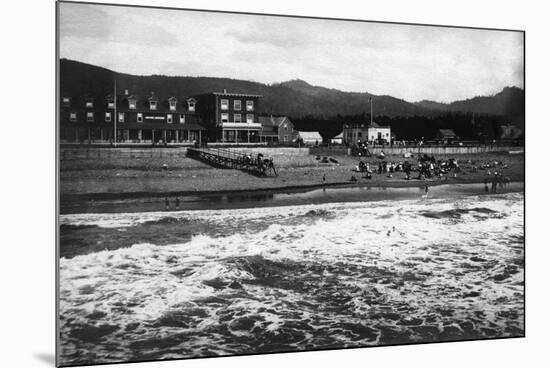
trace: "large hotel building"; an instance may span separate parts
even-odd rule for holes
[[[190,143],[201,142],[203,133],[206,129],[200,124],[200,120],[196,114],[196,102],[195,98],[180,99],[175,96],[158,96],[153,93],[147,96],[130,94],[127,89],[120,94],[98,95],[87,94],[80,97],[61,93],[60,124],[60,137],[61,143],[113,143],[116,118],[116,141],[124,143]]]
[[[126,89],[117,94],[94,94],[76,95],[68,93],[61,93],[60,120],[60,142],[66,143],[113,144],[116,126],[116,142],[129,145],[152,144],[172,145],[201,143],[205,142],[282,144],[290,144],[295,137],[294,126],[287,117],[271,117],[259,116],[259,102],[262,95],[221,92],[206,93],[186,98],[170,95],[158,95],[153,92],[147,95],[133,94]]]
[[[197,111],[207,126],[212,140],[231,143],[255,143],[260,142],[260,133],[262,129],[258,114],[259,110],[259,99],[263,96],[259,95],[232,93],[228,93],[226,89],[221,92],[214,92],[195,96],[197,104]]]

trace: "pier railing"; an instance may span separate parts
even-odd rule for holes
[[[259,176],[277,175],[272,159],[263,158],[260,154],[255,156],[248,152],[239,151],[223,148],[187,148],[187,157],[193,158],[211,165],[212,166],[223,169],[235,169],[240,170]]]

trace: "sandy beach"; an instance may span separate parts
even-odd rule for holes
[[[404,172],[396,172],[390,177],[385,173],[379,174],[375,172],[369,180],[364,174],[353,171],[359,161],[357,157],[343,156],[332,156],[338,163],[324,163],[314,155],[295,156],[287,155],[276,156],[275,161],[278,176],[262,178],[237,170],[214,168],[204,163],[186,157],[150,158],[111,158],[107,160],[85,159],[61,161],[60,169],[61,213],[87,211],[90,205],[99,201],[117,203],[121,201],[149,201],[153,198],[201,196],[205,198],[214,195],[257,195],[263,193],[276,193],[295,192],[325,188],[359,187],[384,188],[399,188],[456,184],[483,183],[488,176],[488,171],[501,170],[512,182],[522,182],[524,178],[524,162],[523,155],[513,155],[503,152],[472,155],[436,156],[437,161],[457,158],[462,170],[459,174],[440,178],[417,179],[417,173],[413,172],[410,180],[406,180]],[[406,159],[401,156],[386,156],[385,162],[417,162],[416,158]],[[374,157],[362,158],[372,169],[376,169],[380,160]],[[497,167],[480,169],[480,166],[496,162],[502,162]],[[472,169],[471,161],[475,162],[476,169]],[[358,180],[352,182],[352,176]]]

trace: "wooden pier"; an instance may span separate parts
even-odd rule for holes
[[[272,158],[264,158],[262,154],[256,154],[220,148],[187,148],[187,157],[193,158],[211,165],[217,168],[226,169],[234,169],[243,171],[260,177],[277,176],[277,173],[274,166]]]

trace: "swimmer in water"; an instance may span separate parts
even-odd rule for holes
[[[422,198],[426,198],[427,200],[428,196],[429,188],[427,184],[426,184],[424,189],[425,193],[426,194],[422,196]]]

